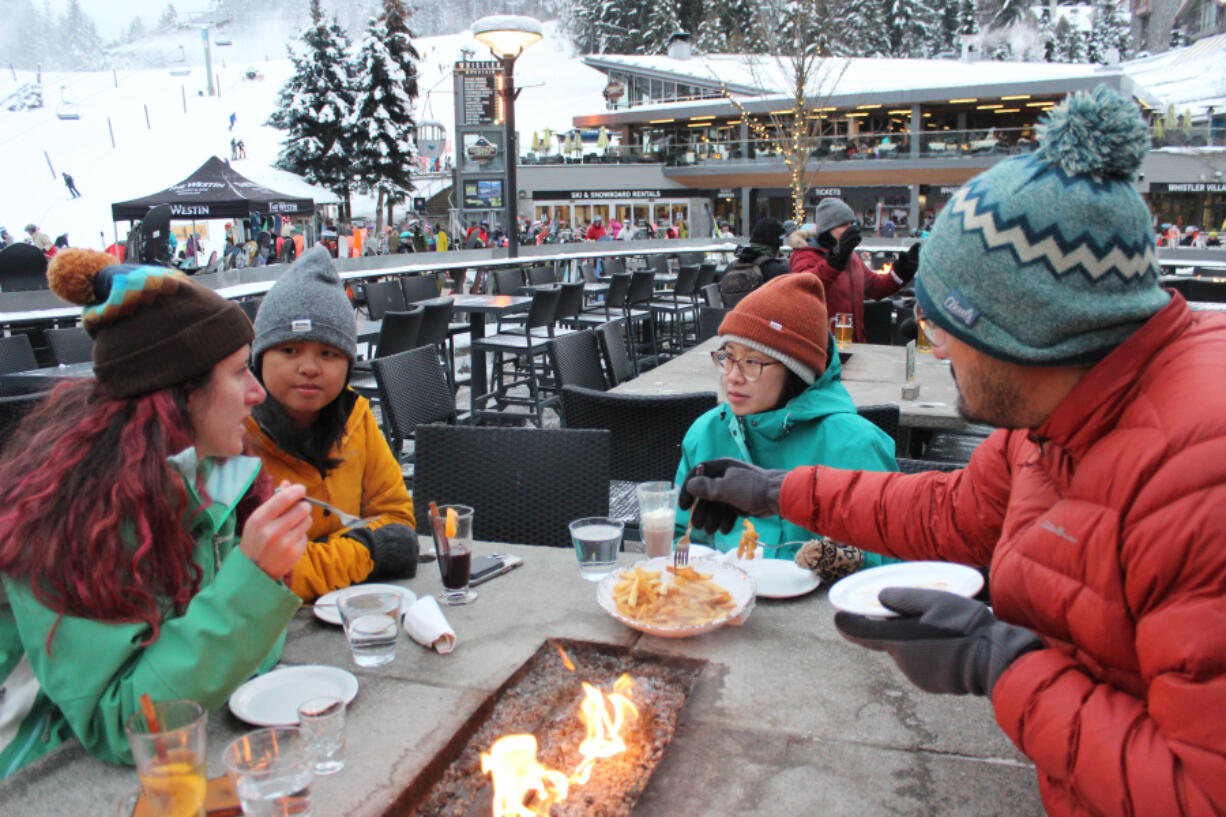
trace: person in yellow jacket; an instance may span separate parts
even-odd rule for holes
[[[443,252],[448,251],[450,240],[446,230],[441,226],[436,228],[437,237],[436,240],[436,252]]]
[[[367,400],[347,386],[356,351],[356,327],[353,310],[326,249],[315,246],[294,263],[269,291],[257,312],[252,353],[254,369],[269,395],[246,421],[248,443],[274,478],[304,485],[309,496],[326,501],[345,512],[375,520],[357,530],[346,529],[334,515],[313,506],[308,548],[292,570],[290,589],[307,602],[333,590],[368,580],[414,577],[418,552],[413,502],[405,486],[400,467],[378,427]]]

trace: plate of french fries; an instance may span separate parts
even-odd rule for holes
[[[672,557],[659,557],[638,562],[629,567],[616,570],[601,581],[597,588],[597,602],[609,615],[636,630],[663,637],[686,637],[708,632],[728,624],[740,625],[747,619],[754,606],[756,587],[753,579],[741,568],[717,558],[691,559],[689,566],[674,569]]]

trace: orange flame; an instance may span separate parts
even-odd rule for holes
[[[613,757],[625,751],[626,745],[621,733],[627,722],[637,717],[639,711],[629,699],[635,682],[625,673],[614,683],[613,692],[606,695],[588,683],[583,683],[584,698],[580,704],[579,717],[586,727],[587,735],[578,748],[584,759],[569,777],[540,763],[537,759],[537,740],[530,734],[506,735],[495,741],[489,752],[480,755],[482,772],[491,775],[494,791],[492,817],[548,817],[552,805],[565,799],[571,784],[581,785],[588,781],[593,767],[599,759]],[[569,663],[566,653],[557,647],[565,662]]]
[[[880,269],[876,271],[878,274],[887,275],[891,273],[893,264],[891,263],[885,263]]]
[[[489,753],[480,755],[482,772],[491,775],[494,789],[493,810],[494,817],[548,817],[553,804],[564,800],[568,792],[568,782],[566,776],[539,763],[536,758],[537,740],[531,733],[502,736],[493,745]],[[530,797],[534,800],[530,807],[523,802]]]
[[[573,672],[577,669],[568,655],[559,644],[555,644],[555,647],[561,657],[564,667],[568,670]]]

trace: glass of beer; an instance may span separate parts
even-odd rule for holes
[[[847,348],[853,342],[853,335],[854,319],[852,313],[838,313],[833,317],[834,330],[837,346],[841,349]]]
[[[658,481],[641,483],[635,487],[640,511],[640,531],[646,546],[647,557],[652,558],[671,555],[676,517],[676,510],[680,489],[671,482]]]
[[[143,711],[134,712],[126,721],[125,730],[141,782],[149,814],[153,817],[204,817],[207,713],[202,706],[192,700],[170,700],[153,704],[159,731],[152,731]]]

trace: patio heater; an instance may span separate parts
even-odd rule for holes
[[[514,85],[513,70],[515,61],[526,47],[542,39],[543,34],[541,24],[533,18],[517,15],[492,15],[475,20],[472,27],[473,36],[489,48],[492,53],[502,64],[503,76],[505,162],[506,166],[504,198],[506,229],[508,233],[508,257],[518,257],[518,212],[517,170],[518,152],[516,141],[514,109],[517,94]]]

